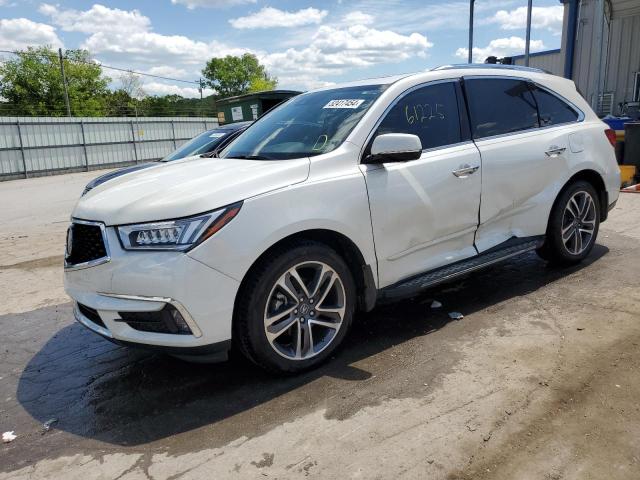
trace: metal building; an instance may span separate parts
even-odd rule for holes
[[[301,93],[300,91],[286,90],[273,90],[268,91],[253,93],[217,100],[216,104],[218,109],[218,120],[220,124],[224,124],[250,120],[255,120],[267,111],[282,102]]]
[[[578,89],[598,114],[603,116],[608,114],[621,115],[625,108],[637,108],[640,97],[640,0],[559,0],[564,6],[563,27],[561,49],[531,54],[530,66],[542,68],[551,72],[574,80]],[[512,57],[515,64],[524,65],[524,56]]]
[[[566,54],[567,76],[573,78],[578,88],[599,114],[619,114],[625,102],[640,102],[639,92],[640,50],[640,0],[565,0],[566,28],[563,33],[567,33],[566,42],[563,38],[563,48]]]
[[[535,52],[530,54],[529,66],[542,69],[555,75],[564,76],[564,58],[561,49],[556,49],[540,52]],[[511,57],[514,65],[525,65],[525,55],[517,55]]]

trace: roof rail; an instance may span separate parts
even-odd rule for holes
[[[521,66],[517,65],[489,64],[481,64],[476,63],[472,64],[455,64],[439,66],[430,70],[435,71],[455,69],[488,69],[526,71],[530,72],[545,73],[550,73],[540,68],[538,68]]]

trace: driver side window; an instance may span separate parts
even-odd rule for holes
[[[423,149],[430,149],[462,142],[461,125],[455,86],[455,82],[445,82],[426,86],[418,89],[402,97],[398,102],[388,113],[377,129],[376,136],[387,133],[404,133],[417,135],[421,141]]]

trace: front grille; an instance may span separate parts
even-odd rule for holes
[[[78,303],[77,306],[80,313],[89,320],[93,323],[101,327],[106,328],[106,327],[100,316],[96,310],[92,308],[82,304]]]
[[[100,225],[96,224],[73,223],[70,227],[70,231],[67,236],[67,254],[65,259],[67,264],[71,266],[107,258],[107,251]]]

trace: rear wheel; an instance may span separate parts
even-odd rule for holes
[[[589,254],[595,243],[599,228],[600,216],[600,207],[597,193],[590,183],[583,181],[577,181],[563,191],[555,204],[550,217],[544,245],[538,250],[538,254],[544,259],[561,264],[574,264],[580,262]]]
[[[305,242],[273,253],[272,258],[255,269],[241,293],[234,322],[234,337],[241,351],[256,364],[270,371],[295,373],[314,367],[327,358],[341,343],[350,325],[355,304],[355,288],[351,274],[344,261],[335,251],[321,244],[313,242]]]

